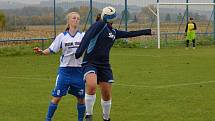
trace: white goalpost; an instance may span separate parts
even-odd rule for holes
[[[161,41],[160,43],[161,39],[160,24],[160,6],[165,5],[208,5],[215,6],[215,3],[169,3],[157,2],[156,4],[157,10],[157,14],[155,14],[157,18],[157,45],[159,50],[161,46],[160,45]],[[155,12],[150,9],[151,12],[155,13]]]

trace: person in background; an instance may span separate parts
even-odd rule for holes
[[[196,23],[195,23],[193,18],[191,16],[186,26],[185,32],[186,40],[186,49],[190,48],[189,47],[189,42],[192,42],[192,46],[194,50],[196,46],[196,29],[197,31]]]

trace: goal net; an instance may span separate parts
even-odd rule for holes
[[[184,45],[183,45],[185,41],[185,35],[184,37],[186,25],[190,17],[192,17],[197,26],[197,32],[196,30],[197,36],[197,44],[202,45],[209,44],[213,43],[214,37],[214,19],[215,21],[214,12],[214,7],[215,3],[211,3],[214,1],[210,0],[206,0],[200,3],[197,3],[193,0],[189,0],[188,4],[184,1],[179,2],[175,3],[167,2],[161,0],[155,4],[156,8],[157,24],[157,47],[159,48],[167,46],[173,46],[177,45],[186,46]]]

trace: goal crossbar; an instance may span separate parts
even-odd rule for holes
[[[158,3],[156,4],[163,5],[215,5],[215,3]]]

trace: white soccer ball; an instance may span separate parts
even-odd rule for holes
[[[112,21],[116,20],[116,12],[115,8],[108,6],[110,7],[107,7],[103,8],[101,16],[101,19],[106,22],[114,22]]]

